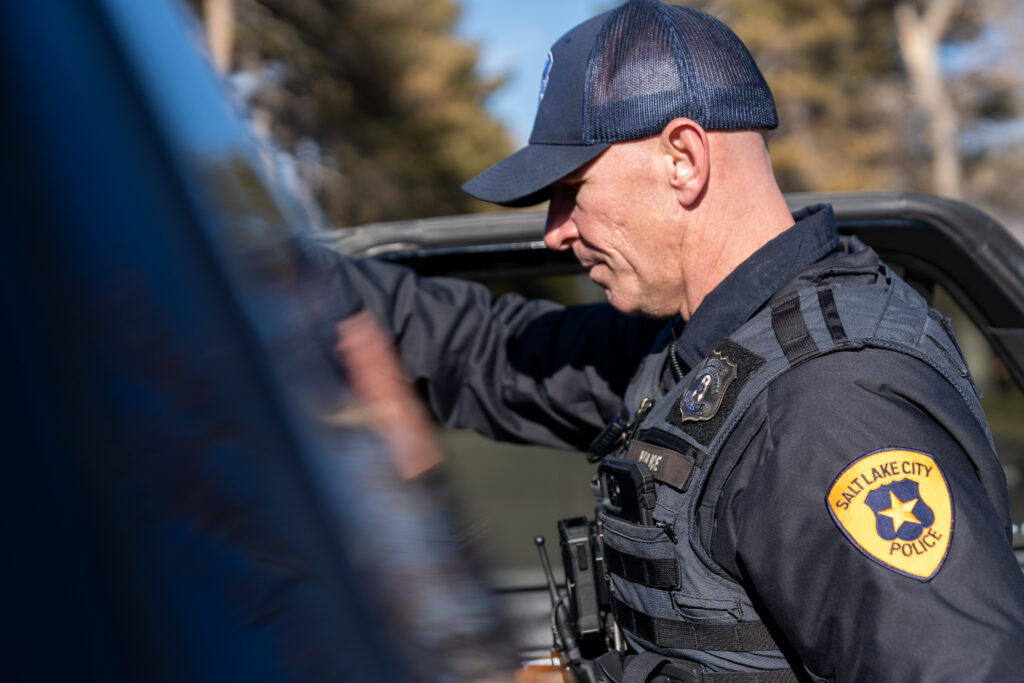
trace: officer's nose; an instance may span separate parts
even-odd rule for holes
[[[565,250],[569,248],[574,240],[578,239],[578,233],[572,217],[575,206],[575,192],[557,184],[553,189],[549,205],[545,228],[544,239],[545,245],[551,250]]]

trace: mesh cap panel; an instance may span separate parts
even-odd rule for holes
[[[768,87],[745,47],[730,29],[713,17],[694,9],[663,4],[654,0],[633,0],[611,13],[595,40],[587,71],[584,99],[584,138],[587,143],[620,141],[658,134],[669,121],[680,116],[692,119],[708,130],[747,128],[775,128],[777,124],[774,102]]]

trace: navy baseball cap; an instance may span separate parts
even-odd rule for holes
[[[549,199],[551,184],[596,158],[613,143],[657,135],[675,117],[689,117],[707,130],[772,129],[778,125],[774,100],[764,78],[744,44],[725,24],[702,11],[652,0],[630,0],[621,6],[585,21],[568,32],[551,47],[543,73],[538,110],[528,145],[462,185],[465,192],[482,200],[511,207],[530,206]]]

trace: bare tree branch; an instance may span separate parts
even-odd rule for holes
[[[928,119],[928,136],[932,159],[932,192],[955,198],[963,197],[961,161],[957,144],[958,120],[953,103],[944,83],[939,60],[939,48],[943,37],[950,25],[954,12],[959,8],[960,0],[932,0],[919,12],[913,0],[902,0],[896,4],[894,13],[900,52],[909,74],[914,101]]]

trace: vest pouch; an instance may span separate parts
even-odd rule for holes
[[[638,525],[603,513],[602,517],[606,567],[609,573],[615,596],[629,606],[656,617],[698,623],[721,623],[757,617],[746,613],[729,584],[723,578],[710,576],[703,567],[694,566],[695,558],[687,563],[681,562],[681,546],[688,548],[688,539],[685,532],[672,538],[664,527]]]
[[[683,591],[676,591],[671,594],[674,606],[675,604],[677,614],[685,620],[692,623],[718,623],[722,621],[722,617],[727,615],[739,621],[743,615],[743,611],[738,600],[726,597],[718,598],[704,596],[700,597],[689,595]]]
[[[604,560],[611,581],[613,597],[631,607],[661,618],[677,618],[670,593],[680,588],[682,576],[674,538],[679,543],[687,543],[686,538],[677,538],[663,527],[637,524],[601,512]]]

